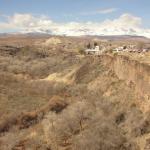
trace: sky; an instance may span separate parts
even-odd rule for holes
[[[120,35],[124,34],[131,35],[138,35],[143,36],[150,37],[150,0],[0,0],[0,33],[13,32],[19,32],[23,33],[30,32],[41,32],[55,34],[76,36],[81,35]]]

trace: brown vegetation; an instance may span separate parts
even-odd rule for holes
[[[146,98],[142,96],[148,93],[148,87],[147,85],[149,68],[144,66],[137,61],[118,55],[106,54],[101,57],[85,56],[79,54],[79,50],[84,49],[91,39],[85,38],[76,38],[72,37],[68,38],[64,37],[56,37],[49,43],[49,37],[31,38],[12,38],[8,37],[2,39],[0,43],[0,150],[53,150],[143,150],[149,147],[150,131],[150,124],[149,111],[141,107],[141,103],[147,104]],[[141,94],[142,99],[138,98],[137,94]],[[137,86],[140,89],[141,85],[143,90],[137,90]],[[64,78],[71,83],[64,82]],[[21,46],[17,46],[20,40]],[[47,80],[53,76],[52,80]],[[142,70],[143,76],[140,76]],[[55,41],[57,38],[61,39]],[[98,41],[98,44],[102,42]]]

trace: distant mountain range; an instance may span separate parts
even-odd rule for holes
[[[94,38],[106,40],[113,40],[113,41],[117,40],[115,41],[120,40],[137,40],[141,41],[142,40],[150,42],[149,41],[150,39],[146,37],[142,36],[130,35],[106,35],[108,36],[104,35],[99,35],[101,36],[94,35],[90,36],[92,35],[86,35],[82,36],[78,36],[81,37],[90,38]],[[54,35],[46,33],[34,32],[30,32],[32,33],[0,33],[0,37],[4,37],[17,36],[33,37],[48,37],[53,36],[57,36],[59,35]],[[61,37],[64,36],[68,36],[66,35],[61,35]]]
[[[107,36],[103,35],[105,36],[93,36],[93,37],[106,40],[114,40],[112,41],[117,40],[141,40],[139,41],[144,40],[145,42],[145,40],[149,41],[150,39],[146,37],[142,36],[137,36],[133,35],[135,36],[129,35],[113,35]]]

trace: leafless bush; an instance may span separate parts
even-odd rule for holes
[[[98,149],[105,150],[117,150],[125,149],[124,145],[126,141],[126,140],[121,133],[121,132],[115,125],[111,120],[109,120],[101,118],[101,120],[93,123],[88,129],[82,132],[82,133],[75,137],[74,141],[73,142],[73,149],[76,150],[84,150],[82,149],[89,150],[100,150]]]
[[[53,149],[57,149],[55,148],[57,147],[69,144],[71,142],[70,140],[72,136],[77,134],[86,128],[86,124],[87,120],[89,120],[92,114],[93,113],[88,105],[84,105],[86,104],[83,102],[79,102],[77,103],[76,103],[72,106],[69,107],[60,114],[58,115],[49,113],[47,117],[43,122],[44,131],[48,141],[50,142],[51,147],[53,147]]]
[[[3,150],[12,150],[12,149],[19,140],[20,136],[15,136],[14,133],[10,132],[9,134],[5,135],[5,137],[1,138],[2,142],[0,145],[0,149]]]
[[[137,136],[135,137],[140,136],[141,136],[145,134],[150,133],[150,117],[148,112],[145,116],[140,112],[135,112],[137,113],[133,116],[135,117],[132,117],[132,121],[131,132],[132,136]]]
[[[128,141],[126,137],[116,123],[113,116],[106,116],[108,115],[105,111],[106,108],[112,106],[107,104],[101,101],[101,102],[103,106],[99,108],[100,104],[100,103],[95,107],[88,102],[83,101],[75,103],[71,106],[70,106],[60,114],[58,115],[53,113],[49,113],[43,122],[43,126],[45,133],[46,138],[52,150],[56,150],[60,148],[61,147],[69,147],[74,150],[100,150],[98,149],[105,150],[138,150],[138,148],[135,143],[131,142],[133,141]],[[105,108],[104,105],[108,105]]]

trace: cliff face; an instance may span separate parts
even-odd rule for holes
[[[100,57],[100,59],[104,65],[106,65],[110,67],[116,74],[120,80],[122,80],[126,81],[127,84],[134,84],[135,86],[135,90],[137,94],[137,96],[141,98],[146,100],[150,100],[150,66],[147,64],[141,63],[136,60],[132,60],[126,56],[120,55],[111,56],[109,55],[104,55]]]

